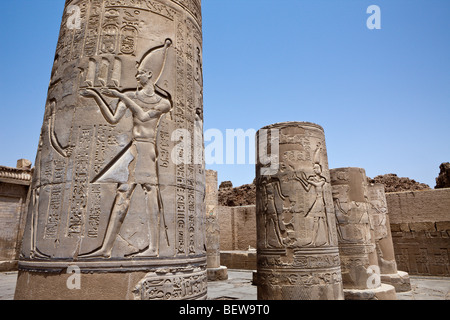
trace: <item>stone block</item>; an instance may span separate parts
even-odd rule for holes
[[[345,300],[397,300],[396,292],[394,286],[382,283],[380,286],[374,289],[344,289]]]
[[[435,224],[434,222],[413,222],[409,223],[409,229],[413,232],[424,232],[422,231],[432,232],[436,231]]]
[[[450,230],[450,221],[439,221],[437,222],[436,223],[436,230],[439,231],[446,231]]]
[[[405,272],[401,271],[397,271],[397,273],[393,274],[381,274],[381,279],[382,283],[388,284],[394,286],[395,290],[397,293],[402,292],[406,292],[411,290],[411,286],[409,274]]]

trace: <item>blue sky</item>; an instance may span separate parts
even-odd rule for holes
[[[204,107],[205,129],[219,129],[225,135],[226,129],[258,129],[269,124],[285,121],[310,121],[324,126],[330,168],[354,166],[365,168],[369,177],[392,172],[434,186],[441,162],[450,162],[450,0],[203,0],[203,23]],[[1,37],[2,41],[0,83],[1,104],[0,131],[0,165],[14,166],[19,158],[34,160],[43,116],[47,90],[64,4],[63,0],[17,0],[2,2]],[[255,175],[254,165],[223,164],[206,166],[219,172],[219,181],[231,180],[235,186],[251,182]],[[381,8],[381,30],[369,30],[365,23],[370,16],[366,11],[371,4]]]

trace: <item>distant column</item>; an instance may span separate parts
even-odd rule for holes
[[[256,197],[257,237],[257,270],[258,300],[335,300],[344,299],[335,221],[324,131],[319,125],[305,122],[287,122],[270,125],[259,130],[257,134]]]
[[[370,299],[385,300],[396,300],[395,288],[389,285],[382,284],[379,273],[379,267],[375,249],[375,244],[374,233],[370,225],[368,195],[368,185],[365,170],[360,168],[340,168],[336,169],[331,169],[331,180],[338,234],[345,299],[352,300],[366,300]]]
[[[368,186],[369,194],[368,192],[370,206],[369,207],[370,215],[374,229],[376,248],[382,283],[386,283],[394,286],[397,292],[403,292],[412,290],[409,277],[408,272],[398,271],[395,257],[391,231],[390,227],[387,203],[385,193],[385,186],[382,184],[371,184]]]
[[[209,281],[226,280],[228,277],[227,268],[220,265],[220,228],[218,214],[218,182],[217,171],[210,170],[206,170],[206,193],[205,197],[206,211],[206,239],[207,261],[207,273]]]

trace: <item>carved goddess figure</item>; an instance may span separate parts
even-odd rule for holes
[[[295,179],[300,182],[305,191],[310,192],[312,189],[315,196],[313,203],[305,215],[305,217],[313,218],[313,228],[311,242],[305,245],[307,246],[320,246],[329,244],[329,237],[328,232],[329,228],[327,219],[325,198],[324,193],[324,187],[327,182],[326,178],[322,174],[322,168],[320,161],[321,144],[318,143],[314,158],[314,163],[313,167],[314,175],[307,177],[305,173],[301,171],[301,176],[295,175]]]
[[[283,247],[283,241],[282,234],[286,229],[282,214],[282,207],[280,211],[277,206],[277,198],[284,200],[286,199],[281,190],[280,181],[276,178],[264,176],[262,178],[261,185],[263,189],[262,206],[264,214],[265,236],[265,247]]]
[[[137,256],[149,257],[158,255],[158,242],[160,225],[164,222],[167,244],[170,245],[165,224],[162,199],[159,188],[157,165],[157,153],[156,142],[159,123],[163,115],[169,112],[172,107],[170,100],[156,91],[156,84],[163,71],[166,60],[168,47],[173,43],[168,38],[163,46],[152,49],[147,53],[139,64],[136,76],[138,86],[136,91],[123,93],[114,89],[103,89],[102,94],[118,98],[119,101],[115,112],[111,111],[101,95],[93,89],[86,89],[81,92],[82,96],[93,98],[96,102],[106,120],[111,124],[117,124],[124,116],[127,110],[131,111],[133,122],[131,143],[94,179],[94,183],[108,182],[118,184],[116,196],[102,246],[93,252],[78,256],[82,258],[110,257],[114,243],[130,206],[132,196],[137,184],[141,185],[145,194],[147,215],[149,219],[149,245],[143,251],[138,253]]]
[[[37,239],[38,235],[39,213],[39,208],[41,188],[45,184],[41,175],[44,173],[42,169],[42,151],[44,144],[44,137],[50,141],[50,144],[55,151],[65,158],[70,157],[74,148],[73,146],[62,147],[56,135],[55,128],[56,100],[52,99],[49,102],[46,112],[45,118],[48,118],[48,122],[43,129],[40,136],[39,141],[32,182],[30,189],[31,191],[31,199],[30,204],[32,205],[31,218],[31,257],[36,258],[49,258],[51,257],[41,252],[38,248],[38,243]]]

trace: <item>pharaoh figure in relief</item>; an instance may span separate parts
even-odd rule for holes
[[[309,246],[317,246],[328,245],[331,238],[330,229],[326,209],[326,204],[325,200],[326,196],[324,193],[326,184],[330,184],[326,177],[322,176],[322,166],[320,160],[320,155],[322,150],[321,144],[318,142],[314,156],[314,162],[313,167],[314,175],[307,177],[305,173],[301,171],[301,178],[296,174],[296,179],[299,181],[306,192],[311,192],[315,194],[313,203],[306,213],[305,217],[309,217],[313,218],[313,230],[311,238],[311,242],[306,245]]]
[[[106,120],[113,125],[118,123],[124,116],[127,110],[130,110],[133,117],[132,140],[128,146],[92,181],[96,183],[106,182],[118,184],[116,197],[102,246],[94,252],[79,256],[84,258],[97,257],[110,257],[114,242],[128,211],[133,193],[138,183],[143,189],[145,194],[146,210],[149,220],[149,246],[138,256],[156,256],[158,252],[159,231],[163,223],[167,245],[170,245],[165,220],[163,205],[159,188],[156,141],[159,123],[162,116],[172,110],[171,101],[162,94],[157,92],[156,85],[163,71],[167,55],[167,50],[172,43],[171,39],[167,39],[162,47],[150,50],[139,63],[136,75],[137,85],[136,90],[123,93],[115,89],[103,89],[100,94],[94,89],[83,89],[81,93],[84,97],[92,97],[96,102]],[[109,108],[101,94],[114,97],[118,99],[117,107],[114,112]]]

